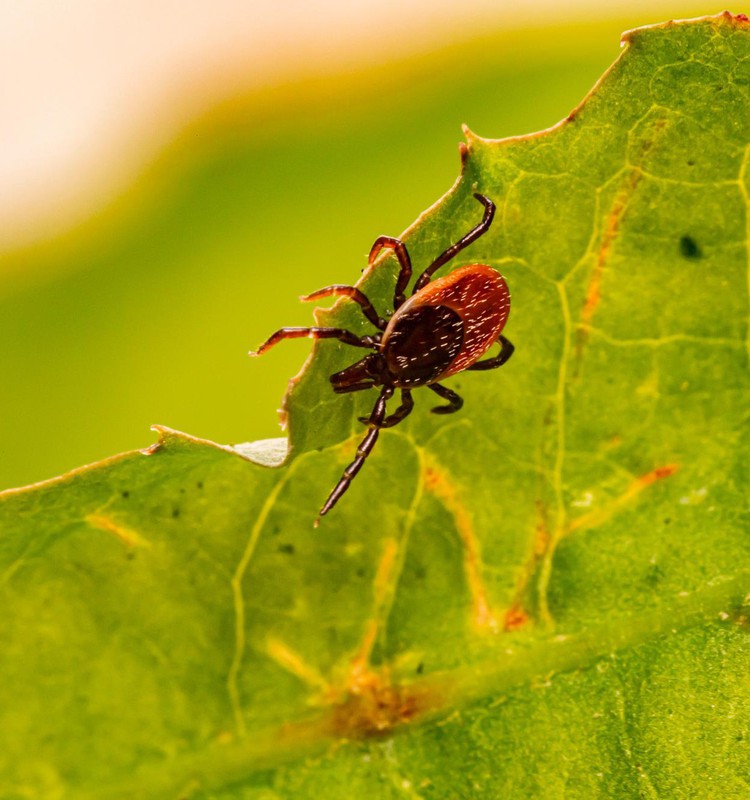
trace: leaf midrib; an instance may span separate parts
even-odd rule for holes
[[[673,596],[671,603],[583,631],[567,634],[550,634],[529,644],[506,634],[490,638],[483,658],[469,665],[430,674],[422,678],[394,683],[392,688],[415,698],[429,698],[434,701],[411,719],[378,733],[382,735],[400,732],[442,718],[452,711],[531,683],[537,678],[584,669],[601,659],[667,635],[673,636],[692,628],[724,620],[731,624],[746,595],[750,574],[749,568],[732,577],[718,577],[694,593],[681,592]],[[246,779],[253,773],[322,753],[335,742],[371,738],[372,732],[342,728],[341,719],[347,719],[346,708],[360,702],[358,697],[350,695],[339,703],[335,703],[301,721],[290,722],[256,731],[249,737],[211,745],[173,759],[167,764],[160,762],[138,771],[127,781],[79,794],[80,800],[113,800],[127,797],[160,798],[172,793],[221,788]]]

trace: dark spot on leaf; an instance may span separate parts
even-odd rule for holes
[[[271,535],[274,536],[278,536],[281,530],[280,526],[278,524],[274,525],[271,531]]]
[[[196,484],[197,488],[202,490],[204,485],[202,481],[198,481]]]
[[[180,515],[180,509],[179,507],[175,507],[172,512],[172,518],[178,518]]]
[[[294,545],[290,544],[280,544],[278,547],[279,552],[291,555],[295,554],[295,549]]]
[[[423,675],[424,667],[424,663],[420,662],[417,667],[416,669],[416,673],[421,675],[422,673]]]
[[[737,742],[738,741],[742,741],[744,737],[742,733],[738,733],[736,737]]]
[[[356,570],[356,573],[357,577],[361,578],[365,577],[365,569],[361,567]]]
[[[695,161],[691,159],[686,162],[688,166],[692,166],[691,167],[695,165]]]
[[[134,560],[135,558],[135,554],[132,550],[128,550],[126,553],[126,559],[129,560]]]
[[[683,235],[680,240],[680,252],[683,257],[690,260],[696,260],[703,257],[703,253],[700,247],[692,237],[688,235]]]
[[[653,587],[658,585],[661,581],[664,576],[664,572],[659,566],[658,564],[653,564],[649,569],[646,575],[646,583]]]
[[[669,525],[671,522],[671,518],[665,518],[663,521],[665,525]]]
[[[187,493],[186,492],[186,489],[183,487],[180,488],[180,493],[183,494]]]
[[[125,499],[129,498],[130,494],[130,492],[126,490],[125,490],[121,492],[121,495],[124,500]]]

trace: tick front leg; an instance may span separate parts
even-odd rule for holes
[[[334,338],[349,345],[371,349],[376,347],[377,337],[366,336],[360,337],[349,331],[343,329],[323,327],[285,327],[275,332],[255,351],[250,352],[250,356],[259,356],[282,340],[299,338],[326,339]]]
[[[412,266],[410,257],[405,244],[397,238],[385,236],[381,236],[376,240],[371,249],[368,260],[368,264],[372,264],[377,256],[383,248],[388,248],[393,249],[400,265],[400,271],[398,276],[394,293],[394,311],[398,309],[405,301],[405,291],[412,274]]]
[[[501,350],[498,356],[492,358],[479,361],[468,367],[467,370],[472,370],[479,371],[493,369],[497,368],[505,364],[514,352],[514,345],[502,335],[497,340],[501,346]]]
[[[463,405],[463,399],[456,393],[452,390],[439,384],[430,384],[428,387],[442,398],[449,401],[449,405],[445,406],[432,407],[431,412],[437,414],[447,414],[454,413],[461,409]]]
[[[401,389],[401,404],[394,413],[385,418],[380,426],[381,428],[387,428],[395,426],[408,416],[413,409],[414,403],[410,390]],[[366,417],[358,417],[361,422],[368,424],[370,420]]]
[[[377,312],[369,299],[362,291],[355,287],[344,285],[332,285],[316,291],[300,298],[304,302],[312,301],[332,296],[345,296],[350,298],[360,306],[366,318],[376,327],[380,330],[385,330],[387,322],[378,316]]]
[[[338,386],[334,385],[333,390],[335,393],[340,394],[356,392],[365,390],[376,387],[378,385],[372,381],[362,381],[353,384]],[[360,417],[360,420],[366,423],[370,420],[366,417]]]
[[[485,210],[482,221],[473,228],[457,242],[448,248],[434,260],[420,276],[415,284],[413,294],[424,287],[431,280],[432,274],[453,258],[461,251],[487,232],[494,218],[496,207],[494,203],[487,197],[478,193],[474,193],[474,198],[482,204]]]
[[[319,513],[320,518],[331,510],[348,488],[352,480],[359,471],[376,443],[385,415],[387,400],[393,395],[394,389],[390,386],[384,386],[368,420],[369,430],[357,449],[355,459],[346,467],[341,478],[332,491]]]

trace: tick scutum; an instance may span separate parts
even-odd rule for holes
[[[418,306],[396,314],[384,337],[382,345],[388,373],[394,386],[407,388],[425,385],[438,377],[447,368],[463,345],[463,321],[457,312],[445,306]]]

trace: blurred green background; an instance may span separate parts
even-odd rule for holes
[[[377,235],[397,235],[451,186],[460,171],[457,147],[462,122],[484,137],[505,137],[547,128],[569,113],[618,54],[622,30],[664,18],[655,13],[649,18],[620,19],[583,26],[499,33],[430,54],[328,80],[311,80],[233,99],[195,121],[121,197],[84,224],[55,239],[0,256],[0,489],[23,485],[124,450],[147,446],[155,439],[148,426],[158,422],[223,444],[280,435],[276,413],[289,377],[297,372],[311,348],[306,340],[286,343],[261,359],[249,360],[246,353],[279,326],[310,324],[312,307],[298,303],[298,296],[333,282],[355,282]]]

